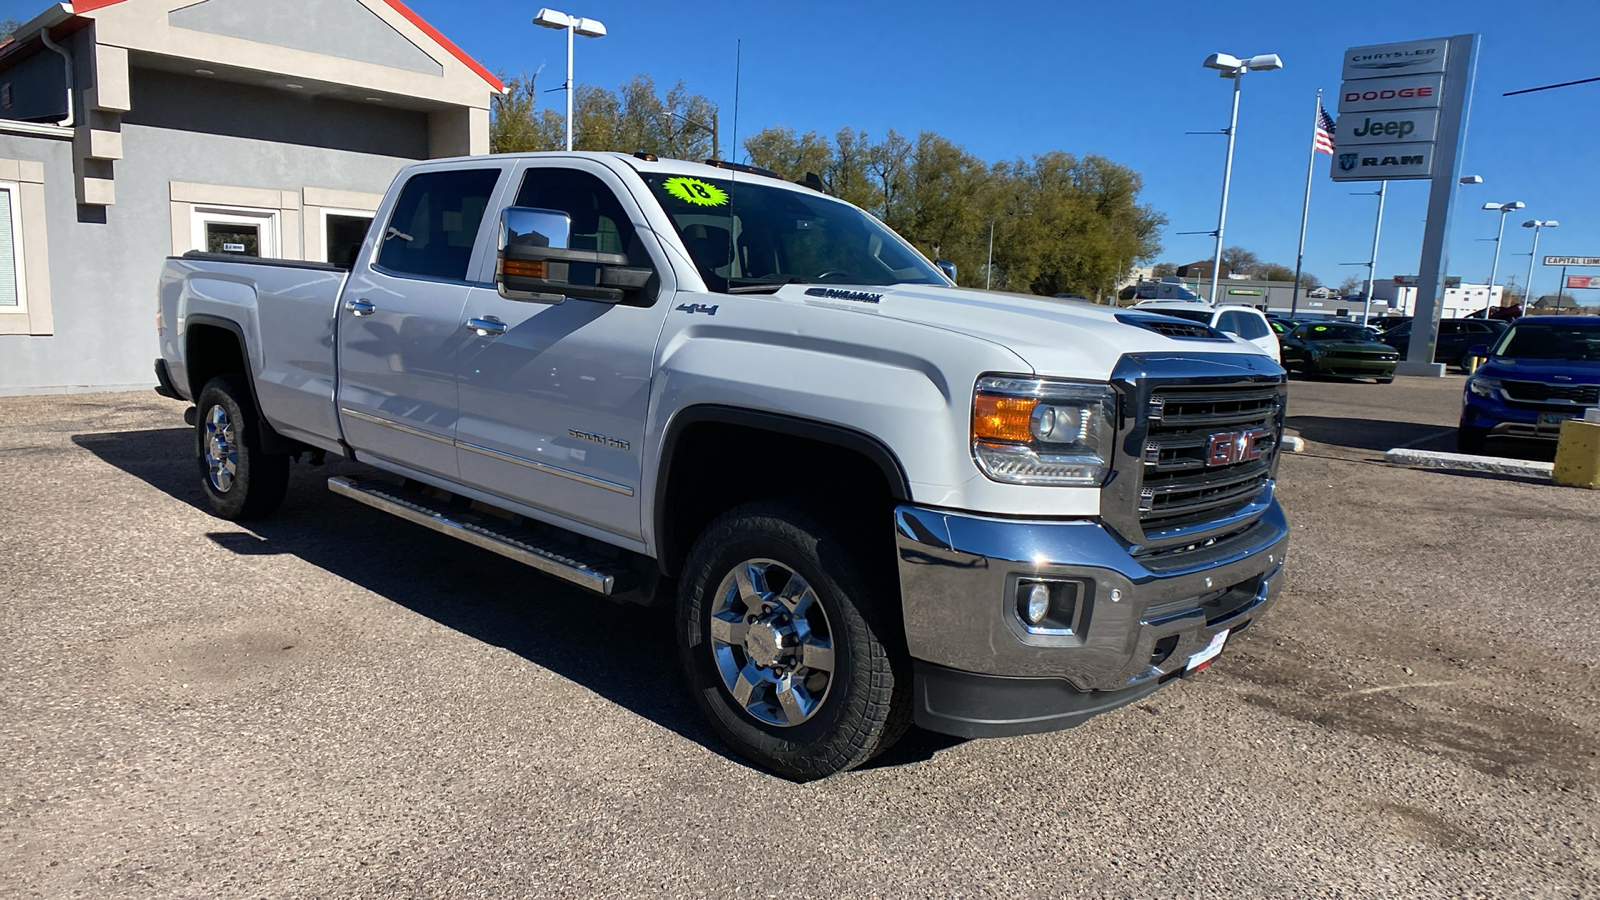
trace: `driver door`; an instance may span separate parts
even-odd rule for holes
[[[464,318],[489,326],[470,336],[460,351],[456,371],[460,408],[456,434],[461,481],[526,506],[552,511],[559,524],[597,529],[613,535],[642,541],[641,502],[645,433],[655,348],[671,294],[670,267],[643,223],[644,217],[619,179],[601,164],[575,160],[535,160],[518,165],[507,193],[513,206],[562,211],[570,217],[569,248],[627,254],[630,265],[653,268],[658,274],[638,297],[618,304],[569,296],[557,303],[507,298],[493,284],[493,258],[468,293]]]

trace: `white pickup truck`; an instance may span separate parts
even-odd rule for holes
[[[237,520],[271,514],[284,499],[291,460],[336,454],[390,473],[391,479],[330,478],[333,491],[616,599],[675,603],[683,676],[710,724],[737,752],[791,779],[819,778],[864,763],[910,725],[972,738],[1067,728],[1203,668],[1277,597],[1289,535],[1273,486],[1287,390],[1280,366],[1203,324],[1067,301],[961,289],[897,235],[860,209],[756,168],[603,153],[550,153],[431,161],[406,167],[390,189],[351,267],[197,254],[168,259],[160,284],[160,391],[191,402],[200,480],[216,514]]]

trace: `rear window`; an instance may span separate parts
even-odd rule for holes
[[[1213,314],[1209,311],[1201,310],[1169,309],[1156,308],[1148,311],[1156,314],[1199,322],[1209,325]]]
[[[1302,326],[1297,336],[1307,340],[1316,341],[1369,341],[1374,340],[1371,332],[1360,326],[1344,324]]]
[[[465,280],[477,235],[500,175],[500,169],[433,171],[413,176],[401,191],[387,229],[380,239],[378,266],[393,273],[457,281]]]
[[[1494,356],[1525,359],[1542,359],[1595,362],[1600,361],[1600,321],[1593,323],[1559,323],[1519,322],[1507,331],[1493,352]]]

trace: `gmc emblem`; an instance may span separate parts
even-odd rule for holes
[[[1269,433],[1266,429],[1258,427],[1238,432],[1228,432],[1211,434],[1208,440],[1206,458],[1206,465],[1210,467],[1236,464],[1260,458],[1266,448],[1262,446]]]

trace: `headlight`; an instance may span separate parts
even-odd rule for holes
[[[972,425],[974,458],[987,478],[1004,483],[1039,485],[1099,485],[1105,480],[1114,439],[1115,395],[1106,384],[1085,384],[1017,376],[985,376],[978,381],[974,395]]]
[[[1474,376],[1467,381],[1468,390],[1473,394],[1486,398],[1492,399],[1497,397],[1502,387],[1501,380],[1493,378],[1480,376]]]

